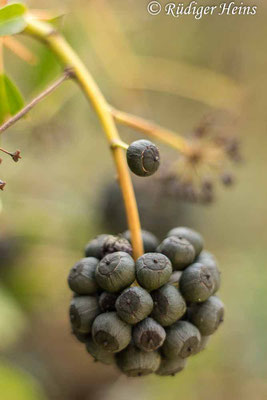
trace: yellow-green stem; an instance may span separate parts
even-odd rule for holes
[[[50,25],[36,20],[29,15],[27,19],[28,24],[25,32],[41,40],[47,44],[64,66],[72,69],[75,75],[76,80],[80,85],[83,91],[92,104],[101,122],[110,145],[116,166],[124,201],[128,224],[131,234],[134,258],[136,259],[143,254],[143,246],[140,222],[134,191],[125,157],[124,150],[118,146],[112,146],[113,142],[121,142],[113,117],[110,113],[109,107],[102,93],[87,69],[75,52],[62,36]]]

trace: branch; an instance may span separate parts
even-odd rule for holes
[[[116,121],[122,124],[133,128],[143,132],[146,134],[167,144],[184,154],[190,154],[191,147],[189,142],[186,139],[170,130],[166,129],[147,120],[125,112],[123,112],[114,108],[110,107],[110,111]]]
[[[125,206],[128,223],[131,234],[133,249],[133,253],[135,260],[144,253],[141,230],[139,215],[133,187],[124,151],[120,146],[114,146],[114,142],[120,142],[120,137],[113,118],[110,112],[109,106],[98,86],[81,60],[64,38],[49,24],[35,20],[32,16],[28,15],[27,21],[28,25],[25,31],[43,42],[51,49],[63,65],[71,67],[80,86],[86,96],[91,102],[95,110],[104,129],[108,141],[111,148],[116,166]]]
[[[71,77],[72,73],[70,69],[66,69],[63,75],[45,90],[35,98],[27,105],[21,110],[7,121],[1,126],[0,127],[0,134],[2,133],[22,118],[28,113],[39,103],[59,87],[63,82]]]

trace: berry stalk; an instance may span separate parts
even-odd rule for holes
[[[81,60],[75,52],[62,36],[49,24],[35,20],[29,15],[27,19],[28,24],[25,32],[37,38],[50,47],[50,48],[65,67],[71,68],[77,81],[81,87],[86,96],[91,102],[96,112],[103,127],[111,149],[116,166],[120,185],[124,201],[128,224],[131,234],[134,258],[136,259],[143,254],[143,245],[141,233],[141,228],[138,210],[136,200],[132,183],[128,169],[123,149],[118,146],[114,146],[114,143],[121,141],[107,102],[93,78]]]

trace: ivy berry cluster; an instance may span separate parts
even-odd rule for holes
[[[220,275],[215,258],[208,252],[203,250],[203,240],[200,234],[189,228],[179,227],[171,230],[161,244],[152,232],[142,231],[142,236],[145,253],[135,261],[132,256],[131,236],[129,230],[118,236],[102,234],[88,243],[85,250],[85,257],[75,264],[69,273],[68,284],[74,295],[70,305],[70,320],[73,334],[86,345],[86,349],[96,361],[111,365],[117,365],[121,372],[128,376],[142,376],[154,373],[161,376],[174,375],[184,369],[188,357],[193,355],[204,349],[209,338],[217,329],[223,319],[224,307],[221,301],[215,294],[220,286]]]

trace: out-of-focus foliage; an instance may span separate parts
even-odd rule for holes
[[[210,343],[208,350],[191,359],[186,371],[174,378],[147,378],[136,381],[122,379],[114,369],[95,364],[71,335],[67,315],[70,295],[65,282],[69,269],[80,256],[85,242],[102,231],[102,214],[106,181],[114,182],[116,178],[112,159],[101,128],[94,113],[74,83],[67,82],[13,128],[3,134],[1,144],[7,148],[21,149],[23,158],[17,165],[5,157],[1,166],[1,177],[9,183],[1,196],[2,204],[0,240],[5,240],[10,262],[0,263],[1,283],[5,288],[5,307],[16,330],[11,341],[1,348],[1,354],[13,371],[23,371],[20,379],[25,382],[30,378],[40,386],[48,398],[63,400],[128,399],[205,400],[264,400],[267,395],[266,336],[267,320],[264,306],[267,301],[265,286],[266,243],[267,239],[266,172],[267,80],[266,69],[267,5],[260,1],[257,16],[206,17],[199,21],[187,17],[176,19],[163,16],[152,17],[146,12],[147,2],[126,0],[111,0],[45,1],[36,0],[26,2],[36,8],[65,7],[69,12],[58,24],[87,65],[109,101],[117,107],[147,118],[187,135],[206,114],[231,113],[231,123],[219,123],[219,130],[239,133],[243,145],[245,162],[237,172],[237,183],[232,190],[219,189],[216,202],[211,206],[191,205],[172,207],[173,218],[200,230],[206,240],[206,247],[217,255],[222,272],[223,286],[220,295],[226,305],[225,323]],[[59,74],[60,69],[53,55],[41,44],[30,38],[18,36],[18,40],[36,55],[37,65],[29,65],[9,51],[5,51],[5,69],[15,80],[28,101]],[[153,217],[154,233],[165,225],[162,217],[170,206],[160,204]],[[15,400],[20,400],[18,387],[1,372],[6,392]],[[141,137],[132,130],[120,127],[122,138],[129,142]],[[176,153],[158,143],[164,160],[176,159]],[[156,194],[151,187],[150,198],[155,204]],[[113,214],[108,222],[113,226]]]

